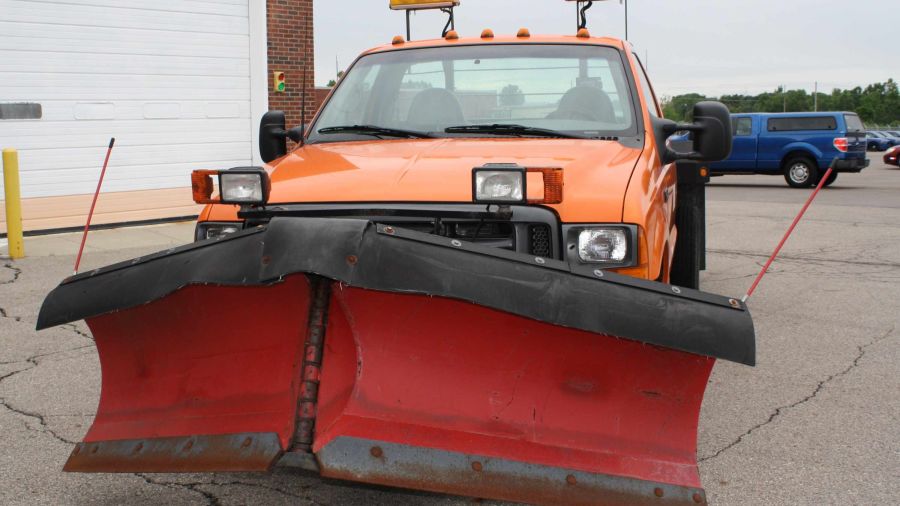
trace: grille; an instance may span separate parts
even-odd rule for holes
[[[552,226],[545,223],[518,223],[506,221],[493,221],[446,219],[425,220],[409,219],[401,220],[377,221],[380,223],[434,235],[471,242],[479,245],[514,251],[547,258],[555,258],[554,251]]]
[[[514,224],[507,222],[490,222],[446,220],[427,222],[410,221],[389,223],[398,227],[450,238],[454,238],[476,243],[481,245],[511,250],[516,250],[516,228]]]
[[[529,228],[530,243],[529,244],[529,253],[536,256],[545,257],[552,257],[552,243],[550,235],[550,227],[546,225],[531,225]]]

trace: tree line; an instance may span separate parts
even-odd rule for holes
[[[662,104],[666,118],[681,121],[688,120],[694,105],[698,102],[706,100],[717,100],[723,102],[734,113],[765,112],[810,112],[815,110],[822,111],[847,111],[856,112],[864,122],[870,125],[900,125],[900,93],[897,82],[890,78],[887,82],[871,84],[865,87],[857,87],[845,90],[835,89],[830,93],[809,93],[805,90],[786,90],[781,87],[772,92],[765,92],[755,96],[735,94],[711,97],[693,93],[664,98]]]

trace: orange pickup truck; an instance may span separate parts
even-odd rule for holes
[[[440,40],[395,43],[368,51],[353,64],[311,124],[289,132],[303,145],[285,156],[285,129],[282,113],[269,113],[262,123],[261,143],[271,180],[270,205],[330,207],[341,213],[342,202],[390,208],[392,203],[415,204],[430,209],[415,226],[446,236],[536,255],[587,264],[642,278],[667,282],[677,242],[675,218],[677,159],[717,159],[728,154],[730,134],[720,128],[729,122],[724,106],[708,103],[699,105],[703,151],[680,156],[666,147],[666,139],[676,128],[664,119],[644,68],[627,41],[591,37],[584,31],[577,37],[532,36],[524,29],[515,37],[496,37],[488,30],[478,39],[460,39],[452,32]],[[443,220],[436,226],[430,213],[487,200],[473,193],[472,168],[513,173],[485,179],[493,203],[508,206],[511,220]],[[236,205],[210,204],[201,214],[196,238],[207,239],[245,228]],[[537,169],[558,169],[561,193],[556,201],[548,201]],[[532,173],[520,181],[516,171],[523,168]]]
[[[194,244],[68,278],[47,297],[39,317],[39,329],[85,318],[95,338],[103,370],[101,402],[90,432],[71,454],[65,469],[78,472],[185,472],[266,471],[277,465],[300,467],[333,478],[496,499],[545,504],[706,504],[696,460],[697,423],[703,395],[716,358],[754,365],[755,337],[749,310],[739,301],[668,283],[676,270],[695,280],[700,264],[695,239],[699,199],[678,191],[686,177],[702,178],[702,162],[727,158],[732,143],[728,109],[713,101],[697,104],[691,125],[664,120],[647,75],[627,41],[593,37],[583,28],[574,36],[493,35],[462,39],[450,29],[442,39],[414,42],[401,39],[364,53],[345,74],[310,125],[287,129],[284,113],[270,112],[261,120],[260,147],[266,166],[193,173],[194,200],[205,204]],[[666,138],[679,129],[692,132],[692,144],[677,150]]]

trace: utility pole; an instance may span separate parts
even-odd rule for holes
[[[625,38],[626,42],[629,39],[628,34],[628,0],[624,0],[625,12]]]
[[[783,105],[783,112],[786,112],[786,85],[782,85]]]
[[[816,80],[814,90],[814,112],[818,112],[818,83]]]

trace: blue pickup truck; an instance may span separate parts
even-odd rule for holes
[[[836,157],[842,160],[839,172],[859,172],[868,166],[866,132],[863,123],[855,113],[841,112],[819,112],[821,113],[732,114],[734,136],[732,153],[729,159],[709,165],[712,175],[745,174],[783,175],[790,186],[797,188],[805,188],[819,183],[821,176]],[[837,178],[839,171],[835,171],[825,184],[830,186]]]

